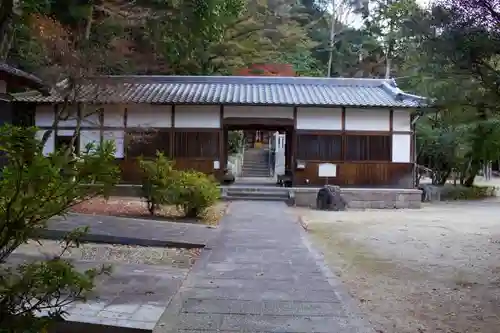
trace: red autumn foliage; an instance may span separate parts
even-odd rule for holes
[[[297,76],[291,64],[251,64],[248,68],[244,68],[237,71],[235,75],[242,76]]]

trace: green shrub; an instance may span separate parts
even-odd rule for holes
[[[483,199],[497,196],[496,195],[496,188],[491,186],[477,186],[467,187],[458,185],[456,186],[449,185],[442,189],[441,196],[441,200],[472,200]]]
[[[146,199],[147,207],[151,215],[155,215],[156,211],[163,205],[170,204],[172,200],[172,196],[175,189],[176,176],[177,172],[173,168],[174,163],[172,161],[165,157],[163,153],[157,152],[156,158],[152,160],[146,160],[142,158],[139,158],[139,164],[143,174],[141,188],[142,192],[142,196]]]
[[[81,238],[88,228],[80,228],[72,232],[61,240],[61,251],[49,257],[23,262],[9,260],[11,255],[23,244],[32,239],[38,239],[41,232],[47,229],[48,222],[54,217],[64,216],[70,208],[92,198],[109,195],[119,180],[119,170],[115,164],[115,145],[108,140],[98,146],[90,144],[79,155],[77,160],[69,157],[65,149],[58,149],[48,156],[44,156],[44,143],[38,140],[36,134],[39,129],[5,125],[0,127],[0,150],[2,154],[0,171],[0,332],[43,332],[51,323],[61,319],[68,305],[76,301],[85,300],[91,293],[98,275],[109,273],[109,267],[98,267],[83,271],[76,269],[73,262],[65,259],[64,254],[80,244]],[[61,170],[71,170],[70,180]],[[43,312],[48,312],[44,318],[38,316]],[[90,187],[86,184],[96,184]]]
[[[176,181],[174,200],[173,204],[182,209],[186,217],[199,217],[212,205],[219,199],[220,195],[218,184],[214,178],[203,173],[195,171],[182,171],[177,174]]]

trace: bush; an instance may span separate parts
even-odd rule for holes
[[[219,199],[220,195],[218,184],[214,178],[203,173],[195,171],[180,171],[177,175],[173,204],[182,209],[186,217],[199,217],[212,205]]]
[[[142,173],[143,171],[141,188],[143,198],[145,198],[147,203],[147,208],[151,215],[155,215],[156,211],[163,205],[170,204],[172,200],[172,195],[174,188],[176,177],[176,172],[173,167],[174,163],[165,157],[162,153],[158,152],[156,158],[153,160],[145,160],[139,157],[139,163]]]
[[[472,200],[483,199],[497,196],[496,195],[496,188],[491,186],[477,186],[467,187],[458,185],[456,186],[451,185],[447,186],[444,186],[441,192],[441,200]]]
[[[0,332],[42,332],[50,322],[64,315],[64,306],[78,300],[85,300],[86,295],[93,290],[95,276],[110,271],[105,267],[79,272],[70,261],[63,259],[62,255],[70,248],[79,245],[79,239],[85,230],[77,230],[64,238],[61,253],[53,258],[20,264],[6,263],[13,252],[24,243],[39,236],[40,232],[47,228],[47,222],[53,217],[63,215],[73,206],[94,197],[107,196],[119,180],[119,171],[115,164],[114,145],[108,141],[97,147],[89,144],[76,161],[63,149],[57,150],[48,157],[43,155],[43,143],[36,139],[37,128],[24,128],[7,125],[0,128],[0,150],[5,164],[1,170],[0,189],[0,267]],[[47,317],[39,319],[36,315],[42,311],[48,311]],[[70,178],[60,170],[71,170]],[[96,186],[81,186],[87,184],[96,184]]]

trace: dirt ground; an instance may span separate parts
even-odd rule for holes
[[[326,212],[303,209],[295,210],[308,225],[311,240],[322,251],[329,266],[343,281],[373,325],[379,333],[466,332],[499,333],[500,327],[500,198],[484,202],[463,202],[432,204],[419,210],[377,210],[334,212]]]
[[[226,212],[228,205],[226,202],[218,202],[213,206],[208,208],[201,218],[196,219],[185,217],[183,212],[179,210],[174,206],[164,206],[153,216],[148,212],[146,203],[141,198],[127,197],[111,197],[107,199],[101,198],[93,198],[77,205],[71,208],[70,211],[76,213],[100,215],[107,215],[123,217],[128,217],[145,219],[166,220],[170,222],[195,223],[202,223],[213,226],[217,225],[222,217]]]

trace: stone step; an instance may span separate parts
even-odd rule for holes
[[[270,167],[266,164],[259,164],[251,165],[243,164],[242,167],[244,169],[267,169]]]
[[[243,165],[267,165],[269,164],[268,161],[245,161],[244,160]]]
[[[228,201],[238,201],[242,200],[255,201],[275,201],[280,202],[287,201],[290,199],[283,197],[278,197],[258,196],[239,196],[234,195],[223,198],[223,200]]]
[[[270,167],[266,164],[262,164],[248,165],[243,164],[242,168],[251,169],[267,169]]]
[[[226,200],[248,200],[271,201],[285,201],[289,200],[289,195],[287,190],[283,190],[283,188],[275,188],[271,187],[265,188],[238,187],[232,187],[227,189],[224,198]]]
[[[258,171],[256,172],[263,171],[268,172],[269,170],[270,169],[266,166],[243,166],[242,169],[244,171]]]
[[[270,173],[268,172],[247,172],[243,171],[242,173],[242,177],[260,178],[265,178],[270,177]]]
[[[246,176],[244,176],[245,174],[250,175],[265,176],[269,177],[270,175],[270,174],[269,170],[242,170],[242,174],[244,178]],[[250,177],[252,176],[247,176]]]
[[[289,191],[281,187],[273,187],[269,186],[263,187],[251,187],[235,186],[233,187],[227,187],[226,193],[233,195],[265,195],[287,197],[289,196]]]
[[[243,164],[248,163],[262,163],[260,164],[264,163],[268,163],[268,159],[244,159],[243,162]]]

